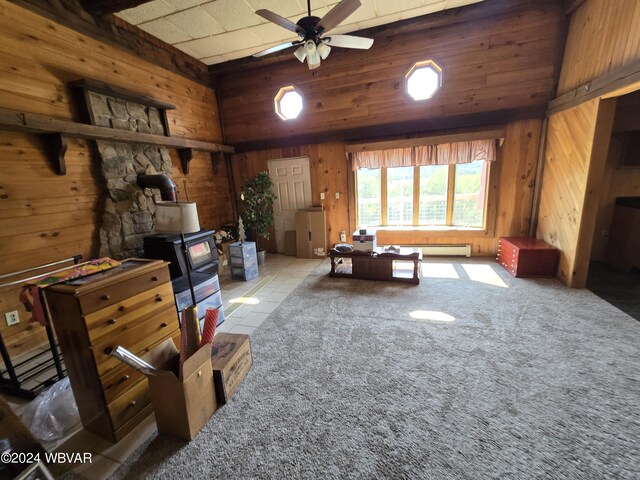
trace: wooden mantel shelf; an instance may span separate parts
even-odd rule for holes
[[[188,173],[188,164],[195,150],[221,154],[234,152],[234,148],[230,146],[178,137],[173,137],[133,132],[67,121],[44,115],[21,112],[9,109],[0,108],[0,130],[14,130],[45,135],[51,148],[50,156],[57,173],[62,176],[66,173],[65,156],[67,146],[66,141],[67,137],[126,143],[152,145],[170,147],[178,149],[180,156],[184,173]],[[219,159],[214,156],[214,165]]]

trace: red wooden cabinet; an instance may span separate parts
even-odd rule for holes
[[[558,260],[558,250],[554,247],[538,239],[527,237],[500,237],[499,242],[497,260],[509,273],[516,277],[555,276]]]

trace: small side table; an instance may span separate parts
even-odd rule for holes
[[[515,277],[530,277],[555,276],[557,270],[559,250],[541,240],[529,237],[501,237],[499,240],[498,252],[496,260],[510,273]]]

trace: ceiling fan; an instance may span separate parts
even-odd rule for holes
[[[357,0],[342,0],[322,18],[311,15],[310,0],[307,0],[308,16],[302,18],[295,23],[277,14],[265,9],[256,10],[256,14],[286,29],[296,33],[300,39],[275,46],[259,52],[252,56],[260,57],[292,47],[298,46],[294,54],[302,63],[306,59],[310,70],[318,68],[322,60],[326,59],[330,52],[332,47],[363,49],[369,49],[373,43],[373,39],[350,35],[326,35],[327,32],[337,26],[361,6],[361,2]]]

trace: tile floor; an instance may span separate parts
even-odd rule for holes
[[[268,316],[296,287],[313,270],[320,264],[322,260],[303,259],[275,254],[268,255],[265,265],[260,266],[260,276],[248,282],[232,279],[229,270],[219,272],[222,296],[224,302],[225,320],[218,328],[218,332],[226,332],[252,334]],[[71,453],[92,452],[92,463],[77,466],[72,470],[83,477],[93,480],[102,480],[110,477],[120,465],[124,461],[143,443],[155,433],[156,429],[153,414],[117,444],[113,444],[81,428],[80,423],[67,439],[45,445],[48,450]],[[52,473],[56,476],[65,470],[53,468]],[[19,410],[24,405],[20,405],[15,409]]]

